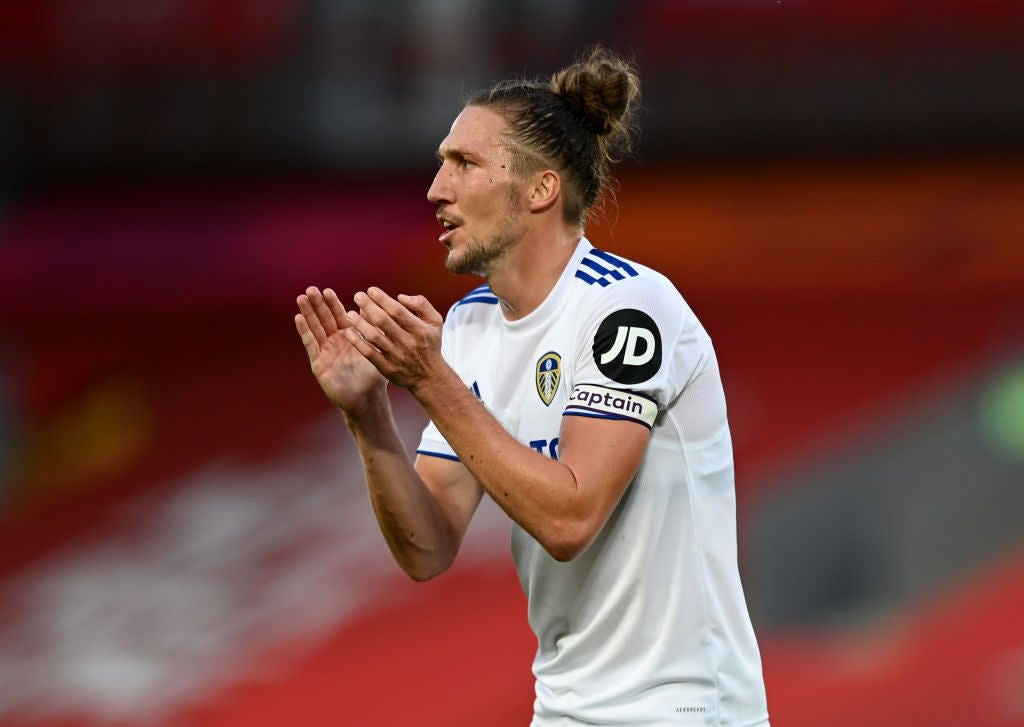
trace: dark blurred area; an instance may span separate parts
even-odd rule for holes
[[[309,284],[330,285],[347,297],[369,285],[425,294],[443,311],[478,281],[447,275],[427,193],[436,149],[469,92],[506,76],[549,75],[597,41],[636,60],[644,85],[641,144],[619,170],[617,195],[587,227],[592,242],[667,273],[710,330],[721,360],[736,451],[741,570],[761,645],[773,724],[788,726],[1024,725],[1024,288],[1024,5],[1018,0],[639,0],[632,2],[268,0],[42,0],[0,4],[0,579],[0,726],[24,725],[523,724],[530,718],[532,641],[508,551],[508,523],[492,503],[483,505],[454,570],[428,585],[408,584],[390,561],[366,498],[358,458],[312,379],[290,319],[295,296]],[[417,441],[424,415],[398,391],[395,418],[410,443]]]
[[[15,197],[73,182],[162,180],[171,175],[234,175],[296,173],[402,172],[427,168],[438,136],[458,109],[459,95],[503,76],[549,74],[586,46],[598,40],[632,55],[644,73],[646,105],[642,159],[646,164],[738,159],[1020,151],[1023,116],[1020,4],[1014,0],[887,2],[880,0],[680,2],[351,2],[276,0],[171,1],[47,0],[7,5],[0,34],[5,151],[15,159],[3,167]]]

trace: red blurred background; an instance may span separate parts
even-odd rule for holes
[[[520,725],[530,718],[533,640],[508,552],[508,523],[491,502],[482,506],[454,569],[428,585],[409,582],[391,561],[376,528],[345,426],[319,394],[291,324],[294,296],[308,284],[329,285],[347,296],[373,283],[393,292],[424,293],[442,310],[478,281],[448,276],[426,192],[435,148],[459,108],[459,93],[513,73],[550,73],[594,40],[635,56],[646,86],[642,145],[620,173],[617,195],[587,230],[594,243],[669,274],[712,333],[722,366],[736,450],[741,570],[761,646],[773,725],[792,726],[1024,725],[1024,106],[1020,92],[1024,12],[1018,2],[758,2],[533,3],[147,0],[45,0],[0,9],[0,408],[0,725]],[[425,419],[408,396],[395,392],[396,417],[412,445]]]

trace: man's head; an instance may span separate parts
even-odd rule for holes
[[[532,216],[557,217],[560,222],[582,231],[587,216],[606,188],[609,166],[631,148],[635,112],[639,99],[639,79],[631,64],[601,48],[595,48],[586,58],[554,74],[549,81],[505,81],[472,96],[438,150],[442,165],[427,195],[439,207],[438,218],[459,227],[441,238],[449,248],[448,268],[454,272],[488,273],[530,227]]]
[[[468,106],[457,117],[449,133],[438,148],[440,167],[428,192],[428,199],[438,206],[437,216],[446,229],[440,239],[450,249],[446,266],[453,272],[486,275],[524,232],[526,222],[522,216],[527,193],[525,181],[514,176],[511,171],[511,154],[503,139],[507,124],[501,116],[486,108]]]

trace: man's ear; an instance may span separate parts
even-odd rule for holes
[[[534,185],[530,188],[528,199],[530,212],[542,212],[554,205],[560,196],[560,177],[558,173],[549,169],[538,172],[534,178]]]

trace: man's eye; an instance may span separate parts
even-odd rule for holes
[[[453,165],[459,168],[465,169],[466,168],[478,166],[476,162],[460,157],[449,157],[448,159],[442,158],[437,158],[436,160],[437,168],[439,169],[443,167],[446,161],[450,160]]]

